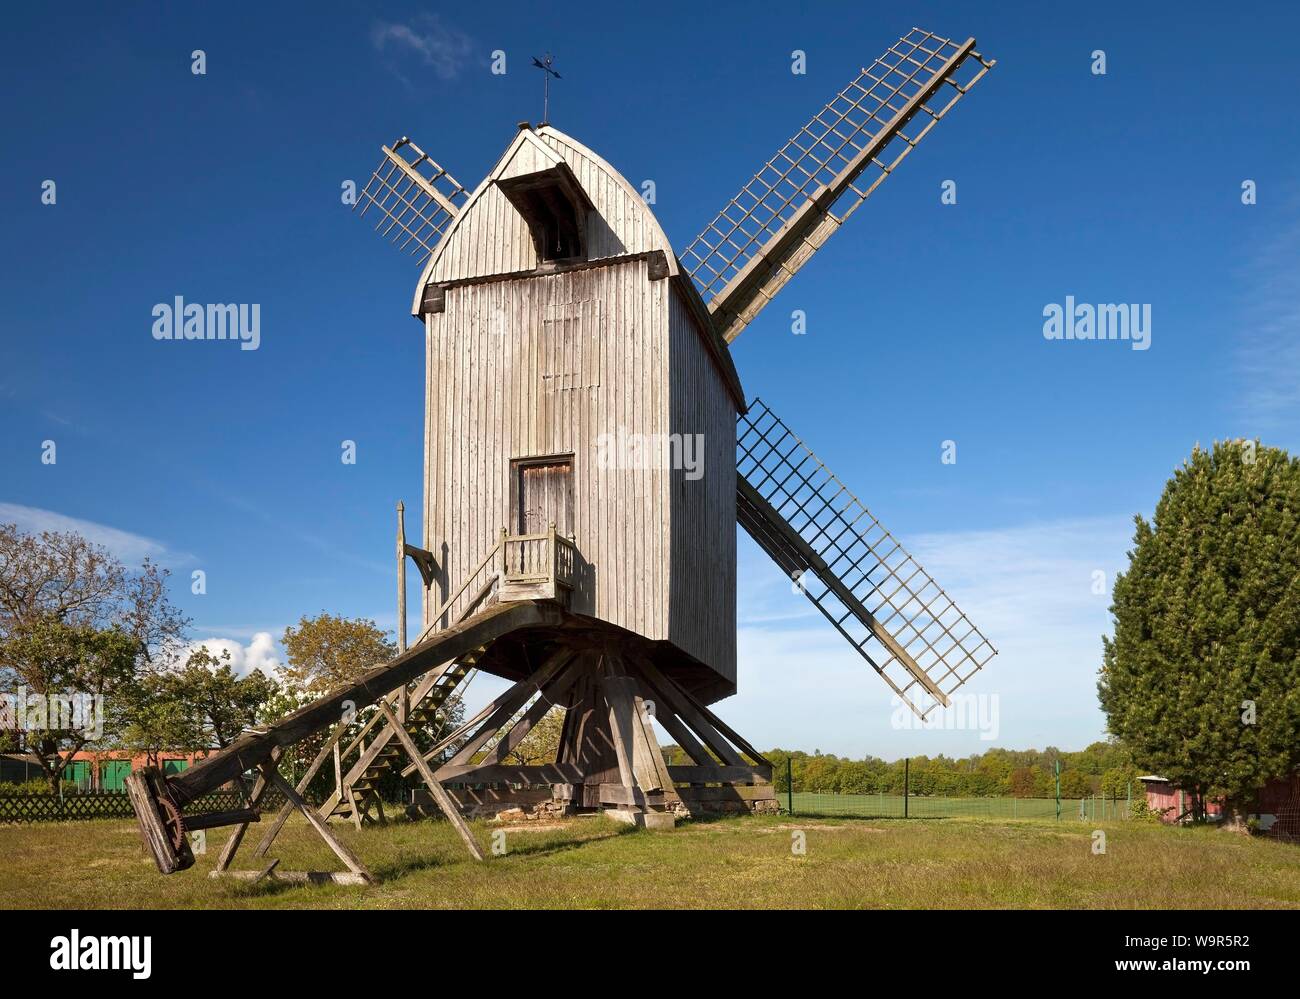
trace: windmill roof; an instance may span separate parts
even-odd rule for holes
[[[425,288],[431,283],[453,283],[471,278],[461,254],[465,227],[476,203],[500,190],[498,180],[555,168],[573,177],[602,219],[607,232],[602,232],[592,251],[592,261],[661,252],[668,263],[669,279],[692,313],[702,339],[740,412],[746,409],[743,388],[726,343],[716,329],[708,309],[689,275],[683,270],[664,231],[642,196],[623,175],[587,146],[548,124],[535,128],[522,126],[490,172],[485,176],[436,245],[418,280],[412,303],[412,315],[420,316]],[[536,260],[503,261],[502,277],[532,272]]]

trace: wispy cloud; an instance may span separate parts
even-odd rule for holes
[[[449,80],[456,78],[468,64],[473,47],[471,38],[460,30],[443,24],[435,14],[420,14],[407,23],[377,21],[371,29],[371,41],[377,51],[399,57],[414,58],[422,65],[432,69],[440,79]]]
[[[1240,277],[1246,290],[1237,364],[1241,381],[1240,411],[1252,427],[1266,432],[1280,426],[1293,427],[1300,416],[1300,272],[1295,263],[1300,251],[1300,201],[1291,205],[1292,223],[1257,244]]]
[[[1117,516],[1029,523],[991,530],[927,534],[905,539],[907,546],[1000,652],[964,689],[974,693],[998,695],[1000,706],[999,746],[1079,748],[1104,736],[1104,719],[1096,702],[1095,683],[1101,656],[1101,635],[1111,627],[1108,610],[1115,572],[1123,569],[1132,533],[1131,517]],[[893,730],[891,691],[832,627],[790,585],[752,544],[742,545],[739,647],[739,696],[718,706],[721,716],[761,746],[782,745],[854,756],[984,752],[989,746],[975,731]],[[1093,593],[1096,571],[1103,573],[1102,594]]]
[[[19,528],[29,533],[50,532],[74,532],[105,548],[128,565],[137,565],[146,558],[161,566],[171,568],[195,562],[192,554],[175,551],[160,541],[95,522],[65,515],[44,509],[0,502],[0,522],[17,524]]]

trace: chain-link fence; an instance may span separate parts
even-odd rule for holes
[[[1096,796],[1088,798],[945,797],[890,794],[846,794],[797,791],[778,795],[783,805],[794,814],[873,818],[944,818],[970,816],[1018,819],[1076,819],[1090,821],[1124,820],[1132,815],[1131,799]]]

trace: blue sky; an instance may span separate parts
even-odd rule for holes
[[[1080,747],[1103,734],[1094,688],[1108,598],[1092,592],[1093,572],[1122,569],[1133,513],[1149,514],[1166,478],[1197,441],[1249,435],[1295,450],[1300,400],[1296,256],[1300,245],[1300,136],[1294,104],[1295,5],[1094,4],[1070,13],[1028,4],[800,5],[545,6],[331,5],[67,5],[56,12],[16,7],[0,47],[5,222],[0,234],[0,517],[28,526],[78,526],[134,560],[151,553],[186,582],[195,567],[208,573],[207,595],[174,591],[200,638],[226,641],[246,666],[271,662],[283,626],[324,609],[393,624],[392,504],[421,502],[422,344],[408,307],[419,264],[381,242],[339,202],[343,180],[365,181],[381,144],[407,133],[472,188],[525,119],[540,119],[541,80],[529,57],[551,49],[564,78],[552,89],[552,122],[598,151],[633,182],[655,181],[657,214],[679,251],[768,156],[865,64],[915,24],[954,38],[973,36],[998,65],[738,341],[733,353],[749,396],[762,396],[917,554],[1003,652],[970,689],[999,698],[999,734],[891,728],[887,690],[742,535],[740,694],[718,710],[754,742],[861,756],[980,751],[991,745]],[[260,303],[261,347],[154,341],[151,308],[180,295],[190,301]],[[1044,340],[1043,308],[1072,294],[1080,302],[1150,303],[1152,346]],[[358,465],[339,463],[340,440],[358,442]],[[790,335],[792,309],[808,313],[808,335]],[[957,181],[958,204],[940,204],[942,181]],[[807,52],[807,75],[790,73],[792,49]],[[42,441],[57,442],[57,465],[41,464]],[[207,75],[190,73],[193,49],[206,52]],[[957,464],[940,462],[942,441],[957,442]],[[41,204],[41,183],[57,182],[57,204]],[[1257,183],[1258,204],[1241,204],[1245,179]],[[507,53],[507,73],[488,72],[496,49]],[[1091,72],[1093,50],[1106,52],[1106,75]]]

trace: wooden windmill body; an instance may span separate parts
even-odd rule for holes
[[[924,716],[986,663],[996,651],[935,582],[789,428],[759,400],[747,401],[727,346],[992,65],[973,48],[914,28],[861,73],[770,159],[680,255],[637,190],[593,150],[549,125],[521,126],[490,173],[470,192],[406,137],[387,148],[357,207],[384,233],[425,261],[411,306],[425,337],[425,491],[419,548],[398,537],[400,573],[412,558],[423,582],[421,634],[395,661],[262,732],[252,733],[185,776],[140,782],[137,809],[163,870],[186,866],[170,817],[218,777],[230,778],[255,762],[276,785],[269,753],[329,724],[335,729],[315,768],[335,752],[336,790],[312,817],[381,818],[379,785],[394,772],[421,777],[425,801],[453,818],[463,808],[604,809],[630,821],[656,824],[705,809],[775,809],[770,764],[708,706],[736,692],[736,525],[742,526],[905,703]],[[451,733],[437,730],[438,714],[478,670],[514,681],[506,692]],[[549,711],[565,709],[559,752],[551,763],[520,765],[511,754]],[[381,708],[364,725],[331,717],[339,703],[376,704]],[[690,763],[666,764],[660,733],[681,749]]]
[[[505,559],[511,575],[525,563],[545,563],[544,541],[517,541],[546,534],[552,525],[572,550],[573,572],[556,587],[507,582],[502,598],[555,598],[572,612],[662,646],[661,667],[707,702],[735,692],[735,422],[744,400],[731,358],[649,207],[625,179],[589,149],[550,126],[521,129],[497,165],[469,200],[423,270],[413,311],[424,320],[427,356],[424,538],[437,566],[425,602],[426,625],[456,584],[469,577],[505,528]],[[698,445],[699,477],[672,460],[675,441]],[[494,672],[519,674],[523,664],[501,661]],[[556,217],[576,235],[555,242]]]

